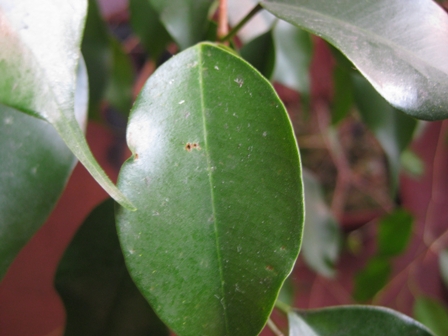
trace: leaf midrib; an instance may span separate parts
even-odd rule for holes
[[[274,6],[283,7],[289,10],[292,9],[301,11],[315,16],[315,17],[324,19],[324,21],[334,21],[338,23],[342,28],[348,27],[355,28],[352,30],[359,32],[361,35],[369,37],[373,40],[375,40],[396,50],[399,50],[405,54],[412,56],[411,58],[417,59],[427,66],[431,68],[435,69],[439,71],[445,75],[448,75],[448,73],[438,67],[434,66],[432,63],[428,63],[425,59],[421,58],[420,55],[413,53],[399,44],[392,43],[390,39],[386,39],[381,36],[376,34],[372,31],[353,24],[349,22],[343,21],[338,18],[312,10],[308,9],[304,7],[298,7],[293,5],[274,2],[268,1],[263,1],[261,5],[270,4]],[[300,29],[301,28],[314,34],[321,33],[312,30],[304,25],[300,25]],[[296,26],[299,25],[295,22],[293,23],[287,20],[280,17],[275,13],[271,13],[280,18]],[[328,41],[336,41],[332,37],[328,36]],[[413,63],[405,62],[411,65],[415,69]],[[416,69],[419,73],[418,69]]]
[[[198,67],[199,71],[199,79],[200,97],[202,118],[203,124],[204,144],[206,156],[208,172],[210,192],[211,198],[211,202],[213,217],[213,221],[215,237],[215,241],[217,258],[219,268],[220,280],[221,295],[220,302],[223,307],[224,318],[226,331],[226,335],[230,335],[229,330],[229,325],[227,312],[226,307],[224,286],[223,267],[222,259],[220,251],[220,245],[219,241],[217,221],[215,205],[215,197],[213,187],[213,174],[211,162],[209,153],[208,140],[208,134],[206,125],[205,104],[204,92],[203,77],[203,60],[202,55],[204,46],[199,46],[198,49],[199,49],[198,53],[199,65]]]

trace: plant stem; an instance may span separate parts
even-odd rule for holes
[[[258,4],[237,24],[226,36],[222,37],[221,38],[218,34],[219,41],[223,42],[225,41],[229,41],[250,19],[262,9],[262,5]]]
[[[275,303],[275,307],[282,311],[283,313],[288,314],[292,309],[292,307],[285,303],[279,300],[278,299]]]
[[[284,336],[284,335],[281,331],[270,318],[269,318],[267,322],[267,325],[272,331],[276,336]]]
[[[219,2],[218,23],[218,27],[217,36],[218,40],[222,40],[228,33],[228,25],[227,4],[227,0],[220,0]]]

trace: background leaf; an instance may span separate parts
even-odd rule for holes
[[[124,51],[120,43],[116,39],[111,36],[110,39],[110,45],[112,53],[113,64],[111,70],[111,74],[105,94],[106,99],[113,107],[117,109],[123,114],[127,116],[128,115],[133,102],[133,91],[134,73],[133,66],[129,57]]]
[[[41,118],[51,123],[70,149],[97,181],[112,197],[125,206],[133,208],[102,170],[92,155],[74,113],[74,95],[76,84],[76,70],[80,61],[80,52],[79,48],[87,9],[86,1],[73,0],[65,1],[61,3],[48,0],[39,1],[25,0],[19,2],[8,0],[0,0],[0,18],[2,25],[0,32],[0,65],[0,103]]]
[[[448,42],[446,38],[448,31],[448,17],[444,10],[432,1],[415,1],[404,3],[400,0],[370,0],[361,2],[354,0],[348,0],[329,2],[325,0],[262,0],[263,7],[280,18],[322,37],[342,51],[385,99],[395,107],[417,118],[431,120],[448,118],[448,64],[445,59],[448,52]]]
[[[240,51],[241,56],[263,74],[266,78],[270,78],[274,69],[275,61],[275,52],[273,39],[272,35],[270,31],[266,33],[262,34],[243,46]]]
[[[310,171],[304,170],[303,175],[305,194],[305,200],[306,210],[304,236],[302,247],[302,255],[309,266],[314,270],[320,274],[327,277],[333,277],[335,274],[335,265],[339,255],[341,236],[339,228],[329,209],[324,200],[322,189],[319,183]]]
[[[378,254],[382,256],[389,257],[396,256],[404,252],[409,242],[412,231],[414,218],[409,212],[403,209],[398,209],[386,217],[381,219],[378,226]]]
[[[364,336],[378,335],[391,336],[414,335],[422,335],[430,336],[432,333],[419,323],[402,314],[387,308],[367,306],[340,306],[313,310],[301,310],[295,311],[299,318],[292,313],[288,314],[290,321],[290,336],[308,335],[313,336],[335,336],[339,335],[350,336]],[[299,333],[299,331],[306,331],[310,333]]]
[[[0,165],[0,281],[14,258],[45,221],[55,205],[64,188],[70,174],[74,167],[76,162],[75,158],[51,125],[42,120],[23,113],[7,106],[0,105]],[[75,114],[81,126],[85,127],[87,116],[87,74],[83,61],[78,68],[77,85],[75,95]]]
[[[443,336],[448,334],[448,309],[436,300],[426,297],[419,296],[416,300],[414,304],[414,315],[417,320],[424,324],[433,331],[435,335]]]
[[[148,0],[154,9],[158,12],[160,21],[163,23],[166,29],[180,47],[181,49],[185,49],[201,41],[207,31],[208,13],[213,0]]]
[[[391,273],[392,269],[390,262],[387,258],[377,257],[373,257],[367,264],[364,269],[357,273],[355,277],[355,284],[353,296],[355,300],[359,302],[363,302],[373,298],[386,284],[388,280]]]
[[[354,103],[354,97],[352,79],[349,71],[348,71],[339,64],[337,64],[333,71],[334,93],[334,97],[332,107],[332,124],[334,125],[338,123],[344,119],[348,114]]]
[[[150,78],[136,102],[131,113],[127,136],[129,146],[134,156],[123,165],[118,184],[139,207],[139,211],[131,212],[120,208],[117,214],[118,230],[128,268],[139,288],[165,323],[178,334],[207,335],[247,335],[258,334],[266,322],[281,287],[293,266],[300,246],[303,216],[302,188],[299,156],[291,125],[283,105],[268,82],[248,64],[232,53],[211,44],[199,44],[164,63]]]
[[[126,268],[115,228],[114,211],[114,202],[110,199],[101,204],[89,215],[72,240],[59,265],[55,279],[55,285],[64,303],[67,314],[65,335],[105,336],[136,335],[169,335],[169,331],[157,317],[132,281]]]
[[[99,118],[100,103],[106,98],[111,105],[127,116],[132,104],[132,89],[134,78],[134,70],[130,59],[128,55],[124,53],[120,44],[109,32],[107,25],[103,20],[96,0],[89,0],[89,5],[84,34],[82,42],[82,52],[85,59],[89,76],[89,115],[95,118]]]
[[[375,91],[368,81],[359,75],[353,74],[353,79],[355,99],[357,105],[363,121],[373,132],[383,148],[388,159],[391,183],[391,190],[394,195],[398,186],[398,176],[400,169],[400,156],[411,140],[417,123],[415,119],[409,117],[394,108]]]
[[[134,31],[139,37],[141,42],[145,49],[149,54],[151,58],[157,61],[167,44],[171,41],[171,37],[159,19],[158,14],[151,5],[150,0],[130,0],[129,4],[130,16],[130,22]]]
[[[278,20],[274,26],[272,35],[274,39],[276,59],[275,67],[273,76],[273,80],[299,92],[305,97],[309,95],[310,91],[310,87],[309,68],[311,63],[312,51],[312,44],[310,36],[308,33],[284,21]]]

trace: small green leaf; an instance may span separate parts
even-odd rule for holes
[[[160,21],[157,13],[152,6],[149,0],[130,0],[129,4],[130,16],[130,22],[134,31],[138,36],[145,49],[150,55],[151,58],[157,61],[159,57],[164,50],[167,44],[172,41],[171,37],[163,25]]]
[[[243,47],[240,51],[241,56],[252,65],[259,71],[268,79],[271,77],[274,68],[275,60],[275,55],[274,44],[271,32],[270,31],[257,37],[245,45]]]
[[[76,163],[76,159],[50,124],[42,120],[20,112],[4,105],[0,105],[0,243],[0,281],[11,263],[22,248],[45,221],[51,212],[64,188],[70,174]],[[83,61],[78,68],[75,96],[75,114],[79,123],[84,128],[87,117],[87,74]]]
[[[416,120],[406,115],[392,107],[385,99],[378,94],[365,78],[356,74],[352,75],[354,87],[355,100],[363,121],[372,131],[382,146],[388,159],[391,183],[391,189],[392,193],[396,192],[398,185],[398,177],[400,169],[400,155],[410,142],[417,124]]]
[[[446,288],[448,289],[448,248],[447,250],[441,251],[439,255],[439,265],[442,278],[444,282]]]
[[[368,0],[360,2],[356,0],[331,1],[325,0],[263,0],[261,3],[264,8],[280,18],[322,37],[342,51],[385,99],[395,107],[417,118],[429,120],[448,118],[448,63],[445,58],[448,53],[448,17],[445,11],[433,1],[427,0],[406,2],[405,6],[402,0]]]
[[[73,238],[62,259],[56,272],[55,285],[64,303],[67,314],[65,335],[103,336],[110,336],[169,335],[169,331],[157,317],[132,281],[126,268],[115,228],[114,211],[114,203],[110,198],[92,211]]]
[[[413,151],[410,149],[405,149],[402,153],[400,159],[400,161],[403,171],[410,175],[412,177],[417,178],[422,176],[425,170],[424,163],[420,157]]]
[[[299,92],[305,97],[309,95],[310,91],[310,87],[309,68],[311,63],[312,51],[312,45],[310,35],[306,32],[280,19],[274,26],[272,35],[274,39],[276,60],[274,69],[273,80]]]
[[[425,325],[434,332],[435,335],[440,336],[444,336],[448,335],[448,310],[443,304],[438,301],[431,298],[420,296],[415,300],[414,307],[414,316],[417,320]]]
[[[163,64],[149,79],[133,107],[130,117],[127,138],[133,156],[123,166],[119,179],[119,185],[140,210],[133,212],[120,208],[117,213],[118,232],[129,270],[139,288],[165,323],[178,334],[201,335],[255,335],[260,332],[267,320],[283,283],[292,269],[300,248],[303,219],[303,197],[299,156],[291,124],[284,107],[269,82],[244,60],[213,44],[203,43],[184,51]]]
[[[87,10],[86,1],[70,0],[59,2],[48,0],[37,1],[31,0],[23,0],[19,2],[11,0],[0,0],[0,72],[0,103],[45,120],[52,124],[69,148],[104,189],[118,202],[131,209],[135,208],[129,202],[113,184],[95,160],[88,146],[83,133],[76,120],[74,112],[74,94],[76,87],[76,70],[80,61],[80,46],[82,33]]]
[[[321,186],[314,176],[308,171],[304,169],[303,175],[305,194],[305,200],[306,210],[304,236],[302,247],[302,255],[309,266],[321,275],[332,278],[335,274],[335,265],[339,256],[341,237],[339,228],[329,209],[324,200]]]
[[[159,19],[164,25],[166,29],[180,47],[181,49],[185,49],[202,40],[206,33],[207,29],[209,9],[214,0],[148,0],[153,8],[159,15]]]
[[[378,234],[378,255],[385,257],[392,257],[401,254],[406,248],[410,239],[412,231],[414,218],[409,212],[403,209],[397,209],[392,213],[381,219],[378,226],[379,233]]]
[[[402,336],[406,335],[423,336],[429,336],[433,335],[425,326],[405,315],[388,308],[371,306],[338,306],[334,307],[311,310],[297,310],[288,314],[290,336],[370,336],[374,335],[389,336]]]
[[[387,258],[375,257],[368,261],[368,263],[365,268],[356,274],[355,279],[355,284],[353,296],[356,301],[363,302],[372,299],[387,283],[392,270],[389,260]]]

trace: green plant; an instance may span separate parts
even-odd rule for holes
[[[389,309],[369,306],[349,306],[299,311],[276,299],[297,259],[302,241],[305,189],[307,216],[303,253],[310,266],[325,276],[334,275],[342,235],[336,224],[343,210],[350,169],[334,130],[349,114],[354,101],[362,118],[382,146],[389,165],[390,196],[397,194],[400,165],[416,158],[404,150],[412,139],[418,119],[437,120],[448,118],[448,68],[444,59],[448,53],[448,16],[432,1],[343,1],[265,0],[258,4],[228,33],[226,1],[220,1],[218,23],[208,20],[217,8],[213,0],[131,0],[131,24],[155,64],[169,44],[176,45],[181,51],[160,66],[149,78],[132,107],[127,130],[127,143],[133,155],[123,164],[117,187],[113,185],[91,155],[82,131],[88,117],[97,118],[101,101],[105,98],[111,106],[127,115],[132,99],[132,65],[116,40],[110,36],[93,1],[80,1],[0,1],[0,140],[2,144],[0,166],[0,274],[3,278],[14,257],[46,219],[63,189],[77,158],[117,203],[114,218],[112,200],[100,205],[89,217],[66,252],[55,279],[68,314],[66,334],[81,335],[129,335],[140,332],[169,333],[161,321],[179,335],[257,335],[267,324],[278,333],[275,323],[269,320],[274,304],[289,317],[289,335],[432,334],[423,325]],[[318,126],[338,168],[338,175],[331,206],[327,207],[320,184],[308,171],[303,174],[294,131],[284,105],[269,81],[270,78],[299,92],[303,109],[317,116]],[[360,301],[372,298],[388,280],[391,260],[406,248],[412,227],[412,217],[392,203],[378,200],[390,214],[381,221],[377,253],[357,279],[355,295]],[[336,47],[335,96],[331,118],[328,105],[312,101],[308,72],[312,41],[309,32],[318,35]],[[277,16],[266,19],[268,29],[255,35],[234,35],[261,10]],[[362,189],[362,183],[354,178],[348,182]],[[229,11],[231,22],[240,13]],[[419,312],[436,304],[418,306]],[[442,253],[441,270],[447,273]],[[378,288],[368,285],[374,278]],[[113,226],[116,220],[118,240]]]

